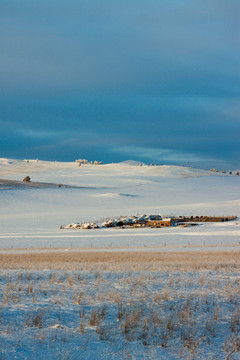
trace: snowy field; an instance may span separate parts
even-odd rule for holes
[[[128,216],[140,214],[159,214],[163,216],[196,215],[224,216],[231,215],[240,216],[240,177],[235,175],[223,174],[189,168],[172,166],[137,166],[125,164],[89,165],[78,167],[76,162],[70,163],[46,162],[33,160],[28,162],[14,160],[0,159],[0,179],[22,180],[26,175],[30,176],[33,182],[39,182],[77,186],[81,188],[29,188],[9,189],[5,186],[0,189],[0,218],[1,224],[0,249],[13,248],[69,247],[89,247],[93,248],[123,247],[144,248],[153,246],[167,249],[173,246],[184,247],[189,246],[193,247],[206,245],[217,246],[240,245],[239,220],[228,223],[205,224],[192,228],[144,229],[114,229],[83,231],[69,231],[59,230],[60,226],[75,222],[97,221],[115,216]]]
[[[32,160],[28,162],[0,158],[0,179],[21,181],[25,176],[30,176],[32,182],[51,184],[34,187],[20,187],[15,183],[0,180],[0,359],[10,360],[37,359],[74,359],[118,359],[164,359],[169,360],[186,359],[235,360],[240,359],[240,176],[174,166],[138,166],[131,164],[83,165],[79,167],[76,162],[68,163],[48,162]],[[157,229],[146,228],[122,229],[60,230],[60,226],[75,222],[99,221],[116,216],[129,216],[138,214],[159,214],[163,216],[198,215],[220,216],[237,215],[237,220],[224,223],[206,223],[187,228],[173,227]],[[74,187],[58,187],[58,183]]]
[[[239,267],[223,265],[210,270],[185,264],[184,268],[179,270],[173,266],[161,271],[82,271],[48,271],[2,270],[0,280],[1,301],[0,316],[0,359],[56,359],[60,360],[71,359],[167,359],[238,360],[240,353],[240,318]]]

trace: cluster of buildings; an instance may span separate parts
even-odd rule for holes
[[[97,223],[92,222],[82,223],[84,224],[76,223],[70,224],[66,226],[61,226],[60,229],[85,229],[108,228],[123,228],[130,227],[134,228],[145,227],[158,228],[176,226],[191,226],[206,222],[222,222],[234,220],[238,217],[234,216],[222,217],[200,216],[193,216],[185,217],[187,216],[171,217],[165,218],[158,215],[139,215],[141,216],[122,217],[109,219],[98,225]]]

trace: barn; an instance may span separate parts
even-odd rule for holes
[[[172,219],[170,218],[163,218],[165,219],[157,220],[151,220],[147,222],[147,226],[152,227],[158,228],[165,227],[170,227],[173,223]]]

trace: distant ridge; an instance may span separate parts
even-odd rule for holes
[[[144,164],[144,162],[132,160],[127,160],[120,162],[117,164],[129,165],[133,165],[134,166],[135,165]]]

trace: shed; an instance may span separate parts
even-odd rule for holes
[[[157,220],[151,220],[147,222],[147,226],[152,227],[158,228],[165,227],[169,227],[171,226],[173,222],[171,218],[163,218],[165,219]]]

